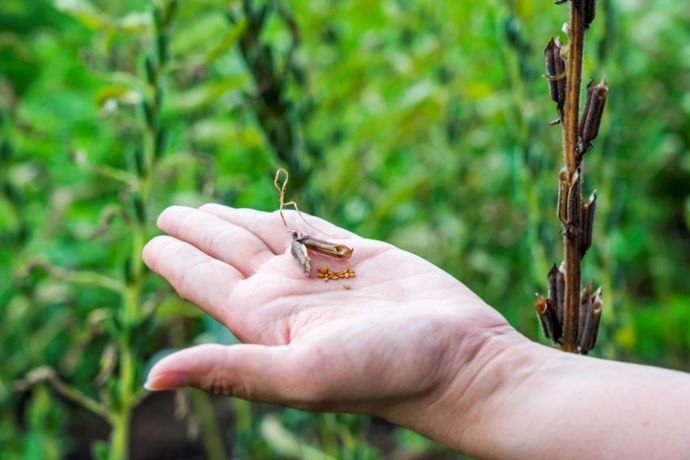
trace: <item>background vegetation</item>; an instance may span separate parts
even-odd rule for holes
[[[555,115],[543,77],[543,48],[567,18],[566,9],[528,0],[472,2],[425,0],[286,0],[282,2],[202,0],[184,2],[135,0],[1,0],[0,11],[0,453],[7,459],[104,458],[180,458],[304,459],[459,458],[412,434],[363,417],[309,414],[189,392],[148,396],[140,390],[147,367],[163,350],[211,340],[230,343],[234,339],[217,324],[177,298],[161,280],[145,271],[138,256],[144,241],[155,234],[154,217],[170,203],[197,205],[210,201],[271,211],[277,204],[272,174],[281,165],[291,169],[293,190],[303,208],[368,237],[384,239],[427,258],[459,278],[499,310],[524,334],[542,341],[532,307],[534,291],[542,289],[550,264],[561,260],[559,225],[555,213],[561,130],[546,125]],[[597,355],[690,370],[690,37],[690,11],[684,3],[667,0],[600,0],[597,20],[588,35],[585,77],[607,77],[611,93],[601,134],[587,160],[587,186],[599,189],[598,218],[583,278],[603,283],[605,308]]]

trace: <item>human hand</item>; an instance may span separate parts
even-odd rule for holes
[[[347,266],[357,272],[349,290],[343,288],[343,282],[306,278],[290,253],[290,236],[285,230],[278,214],[207,204],[199,209],[172,206],[158,218],[158,226],[171,236],[157,236],[146,245],[143,255],[146,265],[169,281],[181,296],[204,310],[230,329],[243,344],[225,346],[210,344],[197,346],[169,355],[154,366],[148,377],[147,388],[157,391],[191,385],[215,393],[313,410],[374,414],[414,429],[452,402],[453,411],[470,414],[481,394],[479,375],[497,352],[495,337],[518,336],[504,318],[453,277],[426,261],[389,244],[360,237],[309,215],[308,222],[324,232],[321,236],[304,224],[294,212],[285,213],[291,226],[313,236],[348,245],[354,250],[351,260],[343,261],[311,253],[314,268],[324,264],[337,271]],[[424,428],[418,430],[438,438],[444,436]]]

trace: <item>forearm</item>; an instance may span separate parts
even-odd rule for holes
[[[538,459],[543,458],[690,458],[690,375],[663,369],[603,360],[568,354],[529,342],[516,333],[507,333],[488,342],[473,360],[467,374],[463,371],[442,396],[432,401],[416,423],[413,418],[407,424],[412,428],[462,451],[484,458]]]

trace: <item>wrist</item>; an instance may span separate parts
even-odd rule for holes
[[[483,457],[492,457],[503,451],[496,441],[496,435],[491,431],[498,426],[503,426],[505,417],[515,409],[509,406],[524,391],[526,397],[532,394],[530,383],[543,374],[547,362],[551,361],[555,354],[553,350],[530,341],[506,323],[490,327],[483,326],[473,334],[464,333],[465,340],[460,341],[453,352],[448,353],[447,378],[432,391],[420,398],[396,410],[389,418],[393,422],[411,429],[460,451]]]

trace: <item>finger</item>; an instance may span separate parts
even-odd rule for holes
[[[172,236],[189,243],[215,258],[232,265],[246,277],[250,276],[255,273],[258,268],[275,255],[262,240],[247,230],[209,213],[203,212],[193,208],[180,206],[171,206],[160,215],[157,222],[159,228]]]
[[[206,344],[182,350],[164,358],[153,366],[144,385],[148,390],[155,391],[168,390],[188,386],[199,388],[212,393],[271,403],[284,404],[296,403],[303,399],[304,384],[299,377],[301,373],[293,353],[287,346],[270,346],[242,344],[229,346]]]
[[[192,302],[221,322],[226,318],[230,295],[238,281],[242,279],[242,275],[234,268],[220,261],[209,256],[190,244],[168,236],[160,236],[153,239],[144,247],[143,254],[144,261],[149,268],[167,280],[175,289],[181,297]]]
[[[269,213],[245,208],[233,208],[216,204],[206,204],[199,208],[200,210],[217,216],[231,223],[242,227],[255,234],[270,247],[276,253],[283,253],[291,242],[285,235],[285,230],[278,211]],[[301,213],[308,224],[301,219],[296,211],[284,210],[283,213],[290,228],[300,232],[323,238],[327,238],[336,242],[340,239],[358,238],[355,234],[334,225],[324,220],[305,213]]]

